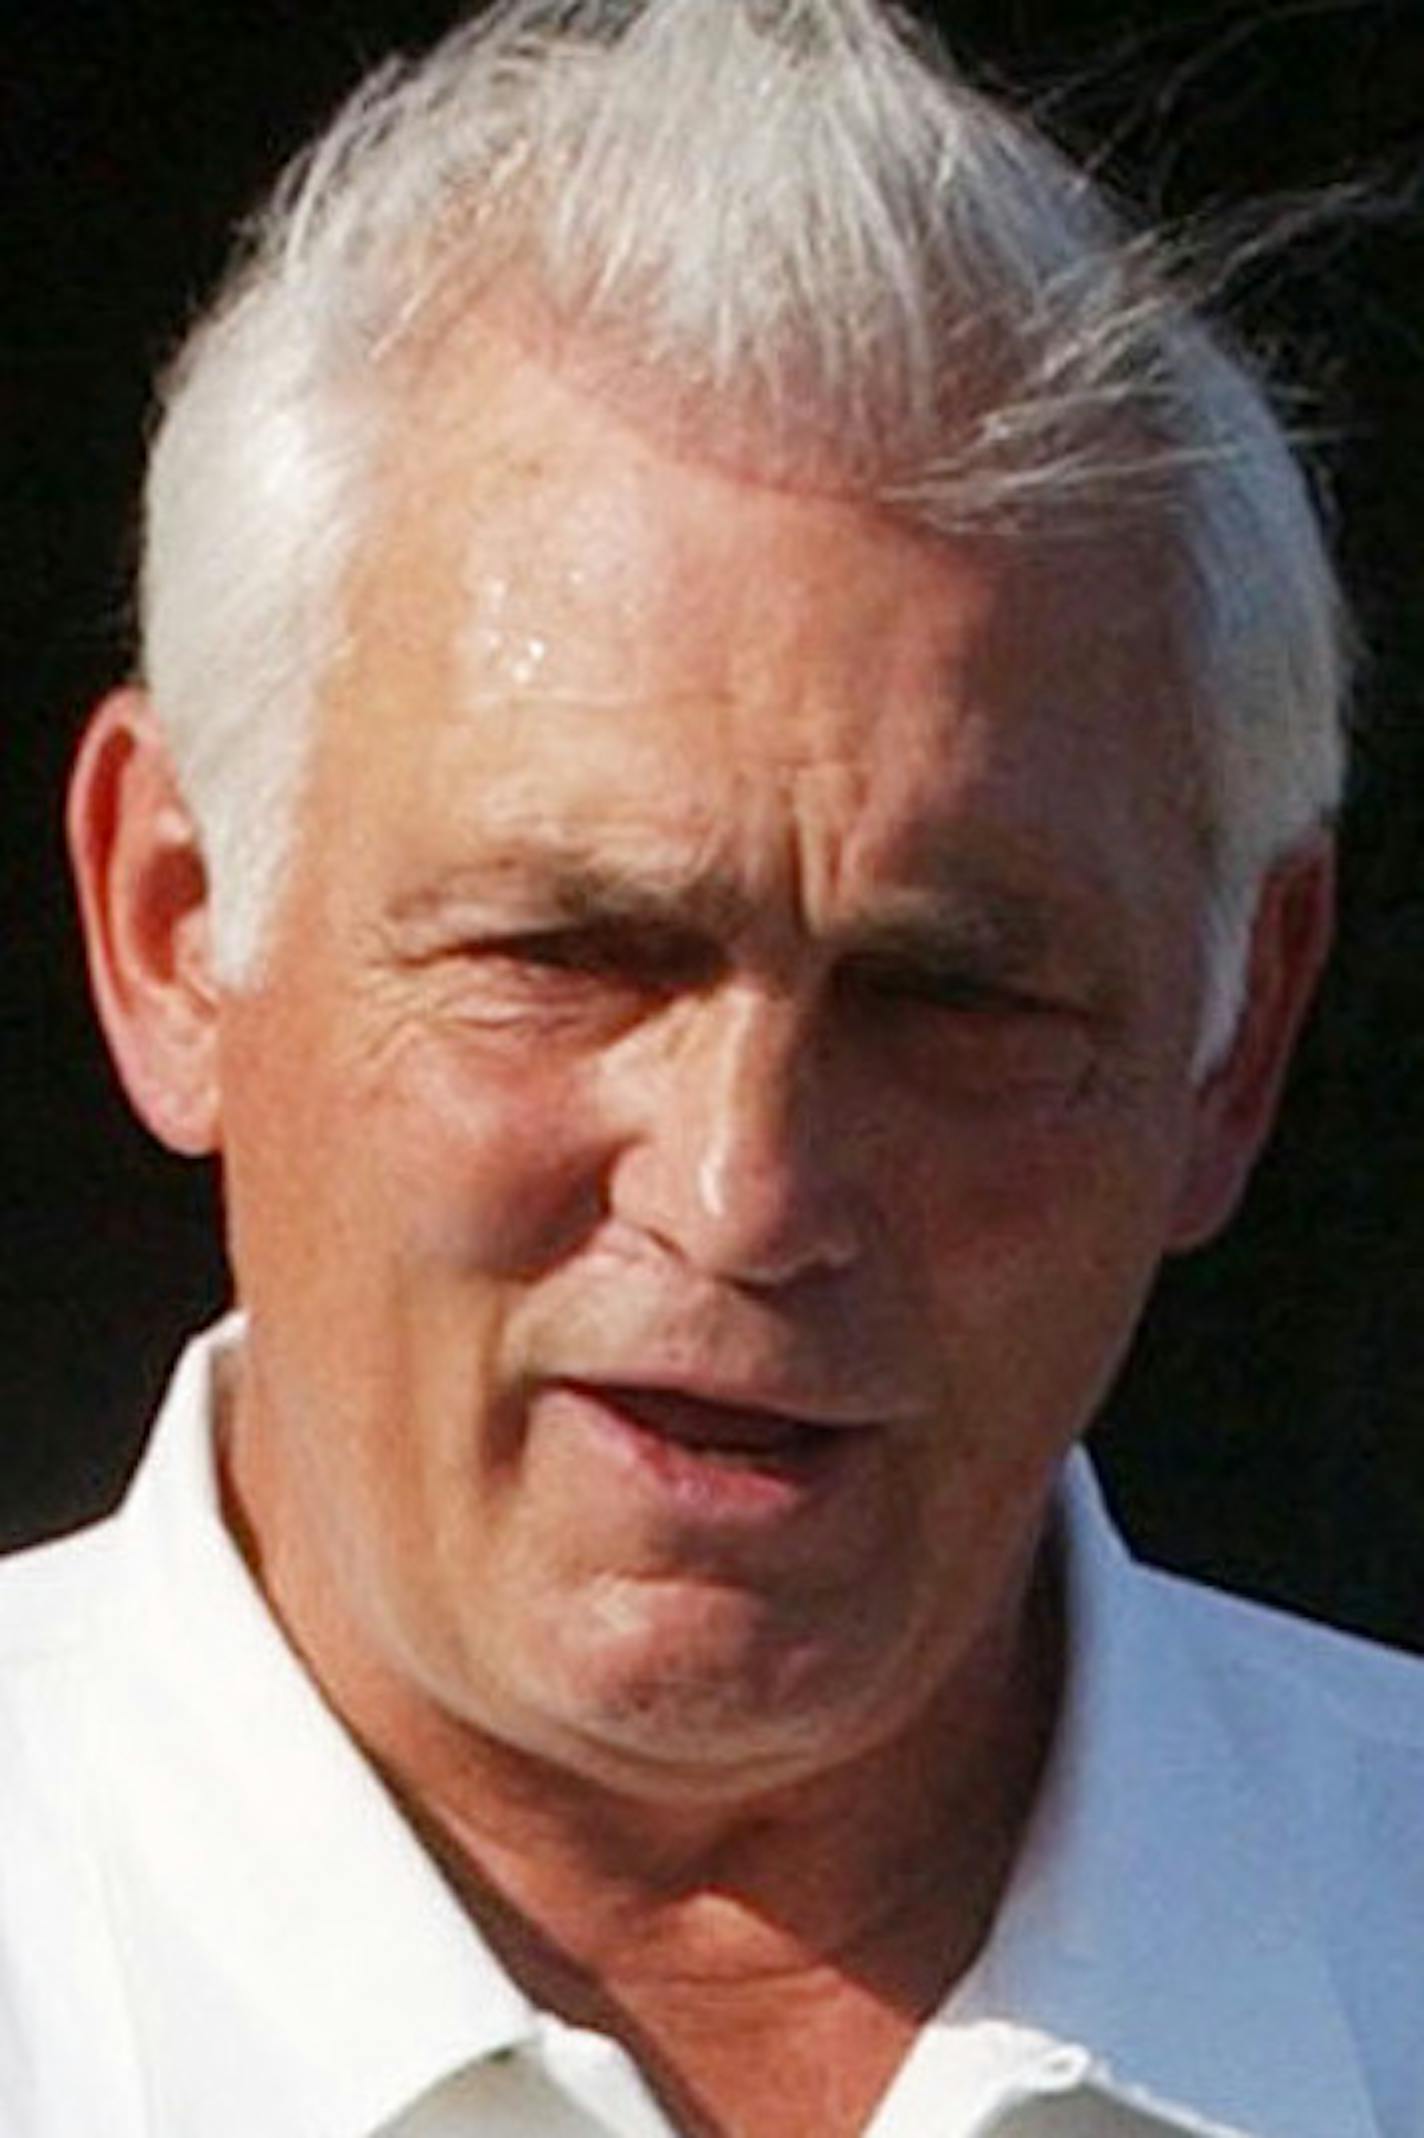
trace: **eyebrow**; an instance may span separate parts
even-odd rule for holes
[[[397,925],[436,926],[467,911],[476,916],[511,892],[525,895],[531,921],[544,925],[619,922],[691,926],[718,934],[735,934],[748,926],[756,901],[722,872],[709,869],[674,870],[644,863],[621,863],[605,844],[594,850],[577,845],[538,841],[496,848],[397,901],[391,915]]]
[[[615,845],[541,840],[499,846],[397,901],[390,918],[398,932],[419,946],[467,920],[475,929],[491,921],[539,929],[594,925],[694,932],[718,941],[731,942],[754,927],[758,902],[750,890],[716,865],[668,866],[663,857],[619,856]],[[1083,913],[1084,895],[1053,896],[990,879],[984,864],[948,854],[922,884],[910,884],[889,895],[880,911],[853,918],[827,935],[826,946],[835,956],[933,968],[960,965],[974,972],[1020,975],[1038,967],[1064,933],[1063,914]],[[514,892],[515,912],[508,916],[503,902]]]
[[[1048,947],[1051,926],[1036,900],[1007,892],[982,890],[971,896],[948,899],[933,894],[902,912],[873,917],[846,930],[842,949],[849,958],[930,969],[951,966],[1007,976],[1032,970],[1042,962]]]

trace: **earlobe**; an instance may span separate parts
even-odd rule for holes
[[[66,829],[82,916],[91,983],[100,1019],[122,1083],[135,1110],[154,1135],[177,1152],[199,1156],[217,1147],[219,1118],[216,1037],[218,994],[210,968],[206,873],[196,830],[173,773],[169,752],[145,693],[126,687],[101,702],[80,745],[70,784]]]
[[[1291,1056],[1328,953],[1334,914],[1334,849],[1329,835],[1322,833],[1290,853],[1267,873],[1257,900],[1245,1002],[1229,1054],[1207,1077],[1196,1096],[1194,1130],[1180,1184],[1169,1247],[1176,1253],[1201,1245],[1224,1226],[1237,1205],[1274,1121]]]

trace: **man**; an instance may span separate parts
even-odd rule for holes
[[[175,1150],[221,1154],[238,1313],[187,1356],[128,1504],[112,1522],[5,1572],[3,2127],[19,2138],[596,2132],[762,2138],[1251,2132],[1254,2138],[1399,2138],[1420,2128],[1420,1691],[1412,1666],[1132,1568],[1075,1456],[1160,1262],[1224,1222],[1263,1139],[1330,929],[1330,818],[1341,782],[1339,607],[1304,484],[1257,389],[1078,174],[865,0],[532,2],[459,33],[419,69],[378,77],[291,181],[169,381],[146,505],[143,680],[100,707],[76,766],[70,823],[100,1014],[138,1113]]]

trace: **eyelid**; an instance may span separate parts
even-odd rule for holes
[[[554,921],[547,925],[515,929],[476,942],[475,951],[548,965],[552,968],[622,975],[645,982],[673,986],[709,976],[717,961],[716,949],[690,932],[662,922],[613,918]]]
[[[977,967],[970,960],[938,960],[907,955],[869,953],[849,959],[841,971],[851,985],[867,985],[876,992],[895,993],[950,1007],[1050,1012],[1062,1007],[1056,999],[1020,975]]]

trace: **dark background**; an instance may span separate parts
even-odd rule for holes
[[[1341,955],[1300,1060],[1279,1137],[1236,1228],[1220,1246],[1170,1270],[1101,1438],[1115,1498],[1141,1544],[1166,1561],[1424,1649],[1424,1216],[1417,1191],[1424,1140],[1424,743],[1419,710],[1424,661],[1424,244],[1417,212],[1424,81],[1424,0],[1253,7],[965,0],[939,17],[974,66],[1047,100],[1055,124],[1156,215],[1219,217],[1245,201],[1363,182],[1366,201],[1324,217],[1300,244],[1243,277],[1232,299],[1239,324],[1313,389],[1303,417],[1320,439],[1365,644],[1359,770],[1346,834]],[[109,1503],[122,1483],[178,1337],[223,1296],[211,1179],[155,1151],[129,1120],[91,1028],[60,851],[58,796],[83,709],[124,668],[131,523],[150,375],[219,265],[229,225],[368,61],[441,30],[457,11],[443,0],[53,0],[29,10],[11,0],[0,33],[0,627],[6,689],[0,847],[3,924],[0,1342],[0,1541],[46,1533]]]

